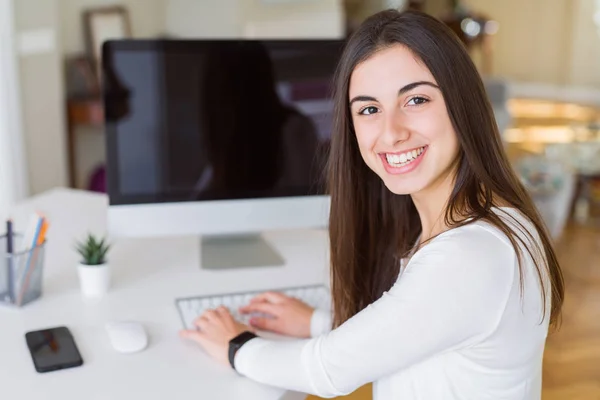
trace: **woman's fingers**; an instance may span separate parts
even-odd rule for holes
[[[210,323],[208,319],[203,315],[201,315],[201,316],[195,319],[193,325],[200,329],[206,329],[206,328]]]
[[[281,293],[277,292],[265,292],[255,296],[252,300],[251,298],[250,303],[265,302],[265,301],[271,303],[276,304],[280,304],[287,300],[288,298],[287,296]]]
[[[217,311],[213,309],[209,309],[204,312],[201,317],[204,317],[210,321],[211,321],[219,317],[219,315]]]
[[[221,320],[232,322],[234,320],[228,308],[224,306],[220,306],[216,309],[216,313]]]
[[[230,315],[229,310],[224,306],[220,306],[215,309],[216,316],[217,315],[221,317]]]
[[[207,310],[194,320],[194,325],[202,329],[214,322],[220,319],[229,314],[228,310],[222,306],[214,310],[212,309]]]
[[[270,315],[276,317],[280,316],[282,312],[282,306],[277,304],[273,304],[265,302],[260,303],[252,303],[240,308],[239,310],[241,314],[256,313],[261,313]]]

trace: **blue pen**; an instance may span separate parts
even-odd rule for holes
[[[8,290],[8,295],[11,303],[14,303],[14,282],[13,259],[12,255],[13,251],[13,227],[12,220],[8,219],[6,224],[7,232],[6,240],[7,244],[7,251],[8,273],[8,282],[7,286]]]

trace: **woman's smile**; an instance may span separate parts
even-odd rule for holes
[[[386,171],[391,174],[402,174],[410,172],[417,168],[421,161],[425,156],[428,146],[423,146],[402,152],[388,153],[380,153],[379,155]]]

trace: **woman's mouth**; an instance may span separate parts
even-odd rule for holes
[[[390,167],[395,168],[401,168],[409,165],[414,162],[418,160],[425,150],[426,150],[427,146],[424,146],[419,148],[400,153],[385,153],[385,160]]]

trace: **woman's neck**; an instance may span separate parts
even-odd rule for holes
[[[437,235],[447,230],[448,227],[445,221],[445,213],[454,185],[454,174],[449,173],[428,187],[418,192],[411,195],[413,201],[419,215],[422,227],[419,245]]]

